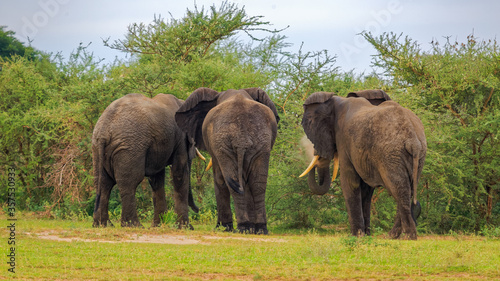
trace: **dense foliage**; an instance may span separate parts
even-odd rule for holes
[[[183,99],[198,87],[210,87],[219,91],[231,88],[261,87],[271,96],[280,113],[279,133],[271,158],[267,195],[268,218],[272,224],[293,228],[335,226],[346,227],[347,215],[337,179],[331,192],[324,196],[311,195],[305,179],[297,178],[308,163],[300,141],[304,134],[300,125],[303,101],[312,93],[318,91],[333,91],[343,96],[353,90],[383,88],[396,100],[417,113],[425,124],[429,148],[419,196],[424,207],[419,231],[438,232],[459,231],[474,232],[485,231],[500,224],[499,115],[500,57],[496,41],[477,42],[472,36],[463,44],[448,42],[442,46],[434,42],[430,51],[423,51],[415,41],[391,34],[375,37],[368,33],[363,35],[380,52],[373,63],[385,71],[386,76],[339,73],[334,57],[326,51],[303,52],[301,47],[295,51],[282,35],[259,17],[248,16],[244,10],[226,2],[219,7],[189,10],[182,19],[155,18],[151,24],[131,24],[124,39],[104,42],[107,46],[132,54],[132,60],[106,64],[95,59],[82,44],[68,59],[35,51],[16,40],[13,32],[0,30],[0,167],[0,181],[7,183],[7,167],[15,167],[17,175],[17,205],[19,209],[57,217],[92,216],[95,193],[92,180],[91,139],[93,128],[103,110],[114,100],[128,93],[139,92],[151,97],[159,93],[171,93]],[[196,160],[193,164],[192,184],[201,212],[191,219],[213,223],[215,203],[210,173],[204,171],[206,163]],[[377,189],[374,198],[372,224],[375,228],[386,229],[392,227],[395,211],[394,202],[383,189]],[[140,216],[150,218],[152,211],[152,201],[148,184],[144,180],[137,193]],[[115,187],[109,209],[113,220],[120,216],[120,200]],[[4,188],[0,192],[0,201],[5,205],[7,194]]]

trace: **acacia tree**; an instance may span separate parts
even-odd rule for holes
[[[379,52],[374,56],[374,65],[383,69],[385,73],[394,83],[396,88],[402,89],[405,97],[411,100],[410,104],[425,122],[429,149],[423,178],[425,183],[424,196],[427,200],[427,217],[426,222],[436,229],[443,231],[453,230],[480,230],[489,224],[498,224],[500,217],[499,193],[500,189],[500,93],[500,48],[495,40],[482,41],[470,35],[465,43],[453,42],[448,37],[444,44],[432,40],[430,50],[425,52],[417,42],[408,37],[391,33],[376,37],[369,33],[363,33],[364,38]]]
[[[231,38],[239,32],[245,32],[252,40],[257,40],[251,32],[259,31],[267,33],[276,33],[280,31],[268,29],[269,22],[262,21],[262,16],[248,16],[243,8],[239,8],[234,4],[224,2],[219,7],[213,6],[208,9],[195,7],[193,11],[188,9],[183,18],[166,20],[160,16],[154,18],[153,22],[147,25],[143,23],[135,23],[130,25],[125,39],[120,39],[110,43],[110,39],[104,40],[105,46],[133,54],[139,59],[124,70],[124,77],[128,79],[129,85],[152,95],[158,92],[169,90],[191,91],[195,89],[185,89],[182,81],[186,78],[182,70],[203,72],[205,78],[197,84],[198,88],[202,86],[212,87],[219,80],[226,78],[227,71],[219,65],[233,63],[224,60],[220,54],[221,50],[216,48],[222,41]],[[214,67],[213,59],[218,62],[219,67]],[[237,62],[233,67],[239,67]],[[212,59],[212,63],[206,62]],[[192,81],[188,81],[189,87]]]

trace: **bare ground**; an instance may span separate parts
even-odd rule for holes
[[[278,242],[276,243],[286,242],[286,240],[277,238],[235,237],[206,235],[193,238],[186,235],[178,234],[132,234],[122,237],[118,240],[91,238],[93,239],[77,237],[62,237],[65,233],[56,233],[53,231],[44,231],[46,232],[34,233],[26,233],[27,235],[41,239],[51,240],[55,241],[72,242],[76,241],[87,242],[116,243],[145,243],[168,244],[182,245],[197,244],[210,244],[210,240],[231,239],[248,241],[267,242]]]

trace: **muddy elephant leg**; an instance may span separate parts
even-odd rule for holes
[[[103,171],[101,176],[100,183],[95,182],[95,186],[100,186],[100,190],[97,191],[94,211],[93,220],[94,218],[93,227],[97,227],[101,226],[106,227],[108,222],[113,226],[110,221],[109,218],[108,208],[110,196],[113,187],[116,183],[109,177],[105,171]]]
[[[364,230],[366,235],[371,235],[370,221],[371,205],[374,188],[371,187],[361,180],[360,189],[361,187],[362,205],[364,222],[365,228]]]
[[[160,225],[161,221],[161,216],[166,212],[167,208],[165,190],[165,171],[163,170],[157,174],[153,176],[149,177],[149,182],[152,189],[153,194],[154,216],[152,224],[153,227]]]
[[[217,224],[216,228],[223,227],[225,231],[232,232],[234,228],[233,227],[233,217],[231,209],[230,198],[230,194],[229,189],[225,182],[219,165],[216,159],[212,158],[213,162],[213,167],[214,185],[217,207],[217,211],[218,217]]]

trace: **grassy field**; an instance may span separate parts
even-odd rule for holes
[[[39,219],[25,214],[16,221],[15,238],[15,273],[9,272],[8,257],[11,245],[8,245],[10,230],[4,226],[0,232],[4,259],[0,279],[11,280],[215,280],[491,280],[500,279],[500,240],[474,236],[451,235],[447,236],[420,236],[418,241],[390,240],[381,235],[370,237],[356,238],[343,234],[320,234],[310,231],[291,233],[270,229],[273,234],[266,236],[231,234],[212,231],[212,226],[195,225],[196,231],[176,230],[168,227],[136,229],[127,229],[119,227],[93,229],[90,221],[53,220]],[[5,226],[10,223],[2,216]]]

